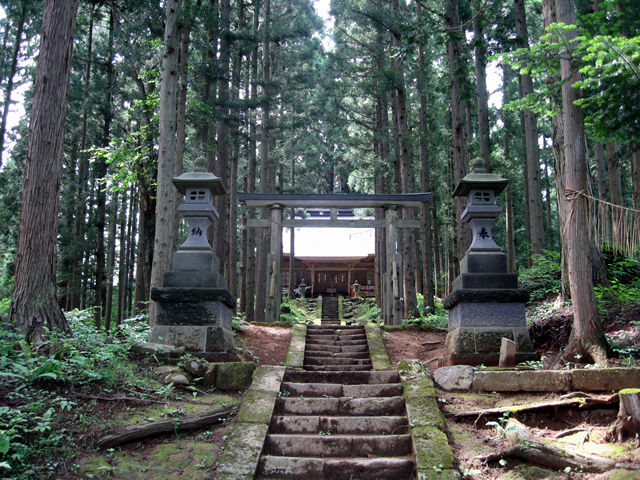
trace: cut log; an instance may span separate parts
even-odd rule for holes
[[[640,445],[640,389],[626,389],[619,392],[620,403],[618,415],[617,419],[610,432],[608,433],[607,438],[614,441],[622,442],[630,438],[634,438]]]
[[[173,419],[132,426],[126,428],[120,432],[104,436],[98,441],[97,446],[101,448],[110,448],[125,443],[155,435],[166,433],[197,429],[224,421],[233,413],[233,408],[223,408],[204,413],[188,416],[178,419]]]
[[[562,449],[534,436],[524,425],[515,420],[511,419],[505,428],[508,447],[501,451],[485,456],[475,457],[484,462],[489,462],[511,457],[529,463],[557,470],[569,468],[592,473],[602,473],[618,468],[632,470],[640,470],[640,465],[628,463],[619,463],[614,460],[600,456]]]
[[[499,416],[505,413],[517,414],[543,410],[563,408],[576,408],[581,409],[596,408],[616,405],[618,402],[618,394],[605,397],[599,397],[589,396],[577,398],[568,398],[561,400],[557,400],[526,405],[513,405],[488,409],[457,412],[444,411],[445,416],[456,418],[460,418],[477,416],[479,418],[486,416]]]

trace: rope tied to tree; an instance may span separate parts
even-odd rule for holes
[[[583,190],[578,191],[570,188],[565,188],[565,196],[570,212],[573,208],[577,199],[582,198],[586,199],[587,215],[587,225],[589,234],[597,244],[607,247],[617,253],[630,257],[637,255],[640,251],[640,210],[620,205],[589,195]]]

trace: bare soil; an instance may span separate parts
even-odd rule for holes
[[[283,365],[289,348],[291,329],[284,327],[275,327],[255,325],[242,326],[242,330],[236,338],[236,349],[248,353],[254,360],[258,360],[261,365]]]

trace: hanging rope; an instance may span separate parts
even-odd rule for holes
[[[620,254],[630,257],[640,254],[640,210],[619,205],[591,196],[584,192],[566,188],[565,197],[569,205],[580,197],[586,200],[587,206],[588,230],[597,244],[605,246]]]

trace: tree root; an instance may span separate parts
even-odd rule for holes
[[[510,446],[503,450],[486,456],[475,457],[484,462],[496,461],[505,458],[514,458],[543,467],[558,470],[569,468],[585,472],[596,473],[603,473],[618,468],[633,470],[640,470],[640,465],[629,463],[620,463],[608,458],[562,449],[534,436],[523,424],[512,419],[508,423],[505,429],[507,433],[507,442]]]

